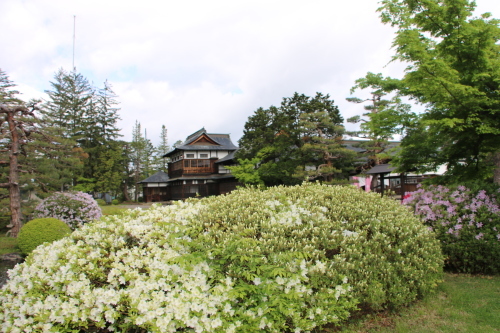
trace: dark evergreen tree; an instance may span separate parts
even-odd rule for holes
[[[140,186],[139,188],[138,182],[147,175],[147,168],[149,157],[147,154],[148,148],[148,141],[142,134],[141,128],[141,124],[136,120],[133,130],[132,135],[132,141],[130,145],[132,161],[132,165],[134,184],[134,200],[138,202]]]
[[[0,188],[8,189],[8,194],[11,218],[11,236],[16,237],[21,227],[22,217],[21,189],[25,192],[45,192],[59,186],[64,175],[66,166],[71,164],[72,151],[68,149],[64,141],[51,134],[40,122],[35,115],[36,107],[34,102],[30,102],[27,106],[15,96],[18,92],[11,89],[14,85],[4,73],[0,71],[0,159],[2,184],[0,182]],[[64,158],[58,159],[62,154]],[[48,164],[52,166],[47,168]]]
[[[92,88],[87,79],[75,71],[67,72],[61,69],[55,75],[53,82],[50,82],[52,90],[45,90],[49,97],[44,109],[45,120],[57,127],[61,129],[61,133],[65,138],[69,138],[79,142],[85,139],[84,134],[89,116],[89,110],[92,104],[92,100],[94,93]]]
[[[168,164],[169,160],[170,159],[162,157],[169,151],[170,151],[170,147],[168,144],[167,128],[163,124],[162,127],[160,135],[160,140],[159,144],[156,148],[156,156],[154,164],[155,164],[155,168],[156,170],[160,170],[164,172],[168,172]]]
[[[87,192],[97,191],[96,183],[98,182],[96,174],[102,174],[102,166],[103,155],[109,157],[109,147],[116,147],[115,142],[120,137],[119,130],[116,125],[119,118],[117,97],[109,83],[105,81],[102,89],[96,89],[89,84],[87,79],[75,71],[67,72],[61,69],[56,73],[54,82],[51,82],[52,90],[46,91],[50,98],[46,104],[44,115],[45,121],[51,124],[55,131],[59,131],[60,135],[65,138],[74,141],[74,148],[79,154],[83,167],[79,173],[73,174],[73,184],[76,189]],[[117,157],[118,154],[111,154]]]
[[[244,134],[239,141],[240,150],[237,154],[237,158],[241,160],[254,161],[257,156],[259,160],[255,166],[258,170],[258,177],[242,177],[249,179],[259,179],[255,182],[262,182],[266,185],[293,184],[300,183],[305,175],[299,170],[305,170],[306,165],[311,165],[315,167],[331,163],[334,155],[325,160],[325,149],[322,154],[316,150],[321,140],[324,149],[329,145],[333,154],[333,145],[343,151],[342,143],[337,139],[342,136],[342,124],[343,120],[336,106],[329,96],[318,93],[313,98],[295,93],[293,97],[284,99],[279,107],[272,106],[267,109],[260,108],[249,119],[245,125]],[[317,135],[319,129],[324,137],[320,139]],[[325,177],[331,182],[331,175]]]
[[[341,119],[335,116],[338,114],[332,112],[333,106],[326,95],[324,99],[319,93],[315,98],[310,100],[307,107],[303,108],[305,112],[301,113],[299,123],[302,134],[302,139],[303,143],[300,150],[304,157],[303,165],[299,166],[296,170],[294,177],[302,180],[306,179],[311,180],[319,180],[326,184],[345,184],[349,183],[349,172],[354,170],[355,163],[359,158],[358,154],[354,151],[346,148],[343,142],[343,137],[345,130],[344,126],[338,123]]]

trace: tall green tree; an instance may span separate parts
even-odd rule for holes
[[[94,95],[95,101],[94,105],[97,110],[95,113],[95,118],[90,120],[89,125],[95,126],[99,128],[98,137],[100,137],[103,142],[113,142],[117,140],[121,137],[120,130],[117,126],[117,122],[121,119],[119,115],[120,108],[118,107],[119,103],[117,94],[113,90],[111,83],[106,80],[103,84],[102,88],[96,90]]]
[[[333,154],[334,146],[342,150],[340,141],[342,124],[343,120],[337,107],[328,95],[318,93],[313,97],[295,93],[291,98],[284,98],[279,107],[272,106],[267,109],[260,108],[250,117],[245,125],[244,134],[239,141],[240,149],[236,155],[239,160],[255,161],[256,156],[261,160],[255,165],[259,177],[246,177],[246,179],[258,179],[257,182],[262,181],[267,186],[283,184],[287,185],[300,183],[305,178],[305,174],[300,174],[300,170],[305,170],[306,165],[323,168],[323,173],[319,171],[318,176],[325,176],[329,181],[334,169],[329,169],[328,176],[324,165],[328,165],[333,162],[333,155],[327,157],[329,149]]]
[[[162,127],[160,135],[160,141],[157,147],[156,148],[156,154],[154,163],[155,167],[156,170],[160,170],[164,172],[168,172],[168,158],[166,158],[162,157],[169,151],[170,151],[170,147],[168,144],[168,131],[164,124]]]
[[[59,131],[60,136],[68,140],[73,140],[75,150],[80,153],[82,167],[78,173],[74,173],[72,184],[78,189],[87,192],[92,192],[103,186],[97,186],[97,173],[102,174],[104,166],[102,162],[103,158],[110,156],[108,150],[116,146],[116,140],[121,136],[117,127],[117,122],[119,118],[117,97],[108,81],[104,81],[104,87],[99,89],[90,85],[87,79],[75,70],[68,72],[61,69],[57,72],[51,85],[53,89],[46,91],[50,98],[45,105],[44,120],[51,125],[54,131]],[[119,153],[111,155],[118,157]]]
[[[68,72],[61,69],[54,75],[54,81],[50,82],[52,89],[45,91],[49,97],[44,109],[46,120],[61,129],[61,133],[65,138],[69,138],[78,142],[85,139],[83,133],[86,128],[89,115],[89,108],[91,108],[94,91],[86,78],[75,70]]]
[[[143,178],[149,176],[149,167],[151,163],[152,154],[151,149],[152,146],[149,140],[148,140],[143,136],[141,128],[141,124],[136,120],[133,128],[132,137],[132,141],[130,144],[132,160],[132,167],[134,183],[134,200],[138,201],[140,189],[138,183]]]
[[[50,132],[45,129],[43,125],[36,116],[37,107],[35,107],[35,102],[29,102],[28,106],[15,95],[19,92],[12,89],[15,85],[10,81],[5,73],[0,70],[0,176],[1,180],[0,188],[8,189],[8,194],[0,193],[0,196],[8,197],[11,217],[11,236],[16,237],[20,229],[22,221],[22,204],[21,197],[22,191],[36,191],[40,194],[39,190],[46,191],[52,187],[60,185],[59,181],[66,165],[60,163],[56,157],[65,154],[64,161],[68,161],[72,154],[58,137],[51,136]],[[46,168],[50,163],[53,168]]]
[[[319,180],[326,184],[337,184],[348,183],[349,172],[354,170],[355,162],[359,159],[358,154],[354,151],[346,148],[343,142],[343,136],[345,132],[344,126],[340,124],[341,118],[333,117],[329,109],[324,103],[325,99],[319,98],[315,98],[310,100],[310,106],[300,116],[299,124],[302,132],[302,137],[303,145],[299,148],[305,159],[302,165],[297,168],[294,177],[302,180],[306,177],[310,180]]]
[[[500,184],[500,93],[500,33],[499,20],[491,18],[489,13],[474,18],[475,2],[465,0],[383,0],[380,9],[382,21],[398,29],[393,44],[396,51],[394,59],[408,63],[404,76],[393,90],[401,96],[406,96],[423,105],[426,109],[408,129],[402,141],[400,153],[393,161],[401,170],[416,170],[421,172],[434,170],[441,165],[447,165],[449,180],[456,181],[493,178],[496,183]]]
[[[361,168],[366,169],[383,163],[389,158],[388,149],[390,146],[389,142],[396,135],[403,135],[406,129],[414,120],[415,116],[411,111],[411,106],[402,102],[400,96],[396,95],[390,96],[389,92],[400,88],[400,80],[395,79],[388,77],[384,78],[381,74],[368,73],[366,77],[356,80],[356,84],[351,89],[351,94],[358,90],[370,88],[370,98],[364,99],[356,97],[351,97],[347,98],[348,101],[359,104],[364,104],[365,113],[347,119],[347,122],[360,124],[359,130],[349,132],[350,135],[363,139],[357,146],[365,151],[364,155],[368,158],[368,162]]]
[[[120,136],[117,122],[120,118],[118,112],[120,109],[118,106],[117,96],[114,92],[110,83],[106,80],[102,89],[93,88],[92,99],[90,100],[85,113],[85,119],[83,119],[84,129],[82,132],[83,137],[79,141],[79,145],[85,152],[88,156],[84,161],[84,168],[82,177],[89,180],[90,187],[95,187],[94,190],[99,191],[96,186],[98,181],[95,175],[98,173],[103,174],[100,169],[104,167],[102,163],[103,159],[112,156],[119,156],[119,152],[111,153],[108,150],[117,148],[116,141]],[[106,165],[113,164],[116,162],[108,162]]]
[[[103,150],[99,155],[99,161],[100,167],[96,169],[95,177],[96,181],[95,190],[100,193],[109,193],[113,195],[116,195],[122,191],[122,184],[125,180],[123,166],[126,162],[122,153],[122,146],[117,141],[110,141],[105,145],[103,146]]]

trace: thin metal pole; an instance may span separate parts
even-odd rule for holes
[[[76,69],[75,66],[75,47],[76,31],[75,33],[76,29],[76,15],[74,15],[74,23],[73,40],[73,67],[74,71]]]

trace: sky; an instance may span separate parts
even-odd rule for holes
[[[50,84],[59,68],[69,71],[74,67],[95,86],[100,88],[107,79],[118,96],[121,119],[118,124],[124,140],[130,140],[133,126],[137,120],[153,144],[158,144],[162,125],[166,126],[170,145],[203,127],[210,133],[229,133],[235,144],[242,135],[246,120],[260,107],[278,106],[283,98],[298,93],[313,96],[318,92],[330,95],[345,119],[363,112],[362,106],[345,101],[355,80],[370,72],[381,73],[385,76],[402,77],[404,64],[391,63],[394,29],[380,22],[376,0],[312,0],[306,1],[286,0],[188,0],[184,1],[73,0],[0,0],[0,67],[18,87],[23,99],[46,98],[44,91],[52,89]],[[477,13],[490,12],[500,19],[500,0],[477,0]],[[369,96],[366,91],[354,94],[363,98]]]

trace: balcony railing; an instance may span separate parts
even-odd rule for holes
[[[178,177],[188,174],[204,174],[217,173],[218,171],[214,163],[216,159],[186,159],[169,164],[169,175],[171,178]]]

